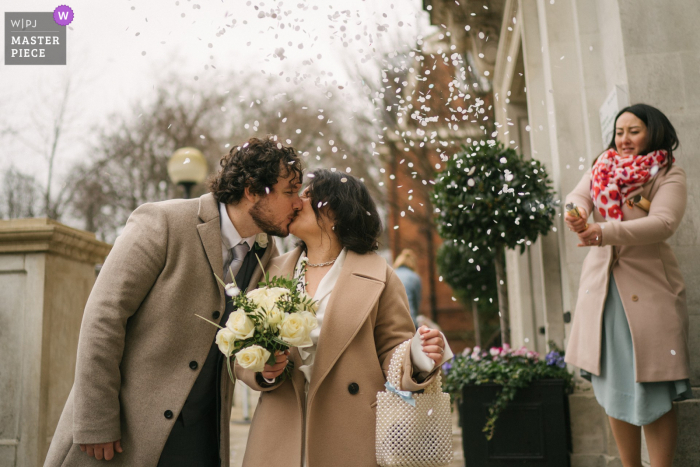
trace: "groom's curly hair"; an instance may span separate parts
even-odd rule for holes
[[[222,157],[220,161],[220,170],[209,179],[208,186],[217,201],[226,204],[237,204],[243,197],[247,187],[252,194],[266,196],[280,178],[288,178],[293,172],[295,181],[301,183],[303,170],[301,161],[294,148],[282,145],[273,137],[269,136],[263,139],[252,138],[242,145],[232,148],[229,154]]]

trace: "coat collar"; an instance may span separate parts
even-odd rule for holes
[[[309,404],[311,403],[319,387],[336,362],[359,331],[377,302],[386,285],[386,277],[387,263],[383,258],[374,253],[362,255],[349,251],[325,312],[323,327],[319,340],[309,388]]]
[[[213,195],[209,193],[200,197],[199,202],[198,217],[203,222],[197,225],[198,232],[213,274],[221,278],[223,270],[222,243],[219,212],[218,205]],[[216,280],[221,296],[221,304],[222,310],[225,305],[225,295],[223,286]]]
[[[201,196],[199,199],[198,217],[205,223],[206,223],[216,218],[218,221],[219,217],[219,211],[218,204],[212,193],[208,193]]]

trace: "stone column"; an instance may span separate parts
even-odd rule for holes
[[[84,307],[95,280],[95,265],[103,262],[110,250],[110,245],[96,240],[94,234],[74,229],[48,219],[19,219],[0,222],[0,344],[0,461],[0,465],[33,467],[42,465],[59,418],[73,383],[79,331]]]

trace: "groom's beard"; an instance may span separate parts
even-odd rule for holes
[[[266,197],[257,202],[250,208],[249,213],[256,224],[262,231],[269,235],[280,237],[287,237],[289,234],[289,225],[292,221],[288,219],[288,224],[278,225],[274,223],[272,214],[267,207]]]

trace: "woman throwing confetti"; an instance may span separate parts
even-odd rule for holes
[[[676,133],[668,118],[657,109],[641,103],[621,110],[615,120],[615,132],[609,147],[596,161],[567,199],[566,224],[579,238],[579,247],[590,248],[583,265],[573,326],[566,354],[566,361],[582,369],[582,375],[591,380],[597,400],[606,410],[624,467],[641,467],[641,427],[644,427],[651,464],[655,467],[671,467],[677,438],[677,424],[672,402],[690,397],[688,335],[688,320],[685,297],[685,284],[674,253],[666,241],[679,226],[686,207],[686,177],[684,171],[674,165],[673,151],[679,145]]]

